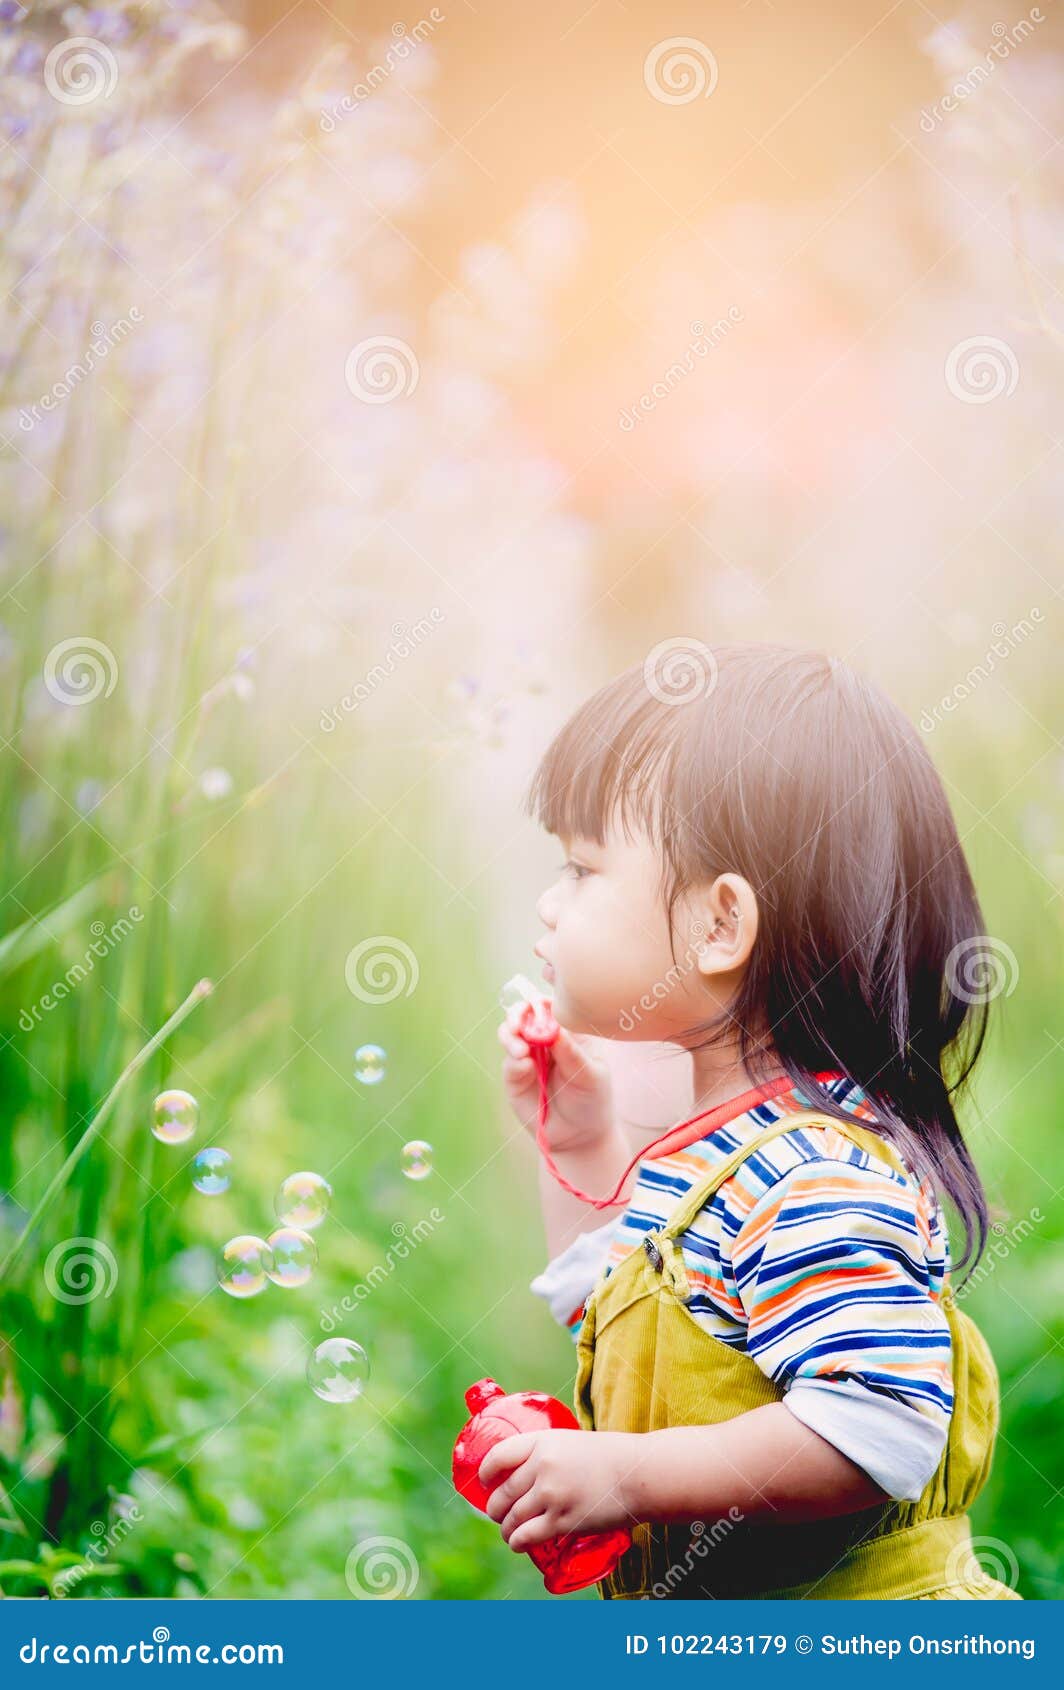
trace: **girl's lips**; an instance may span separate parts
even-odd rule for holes
[[[541,972],[545,980],[549,983],[553,983],[555,979],[555,972],[553,966],[548,962],[544,962]]]

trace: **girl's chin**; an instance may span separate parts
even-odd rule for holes
[[[626,1029],[624,1014],[607,1007],[597,1013],[589,1011],[585,1006],[570,1004],[562,992],[555,991],[552,1000],[553,1013],[558,1023],[570,1033],[587,1035],[612,1040],[623,1040],[632,1036],[632,1032]]]
[[[584,1014],[580,1008],[570,1002],[564,990],[554,986],[550,998],[553,1014],[560,1026],[572,1033],[580,1033],[589,1031]]]

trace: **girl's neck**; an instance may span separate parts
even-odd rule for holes
[[[715,1107],[763,1082],[785,1076],[785,1071],[777,1059],[767,1055],[758,1072],[754,1073],[741,1061],[737,1048],[729,1046],[712,1049],[699,1049],[692,1051],[693,1073],[693,1094],[692,1113],[698,1113]]]

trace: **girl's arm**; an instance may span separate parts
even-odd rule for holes
[[[548,1141],[559,1171],[573,1184],[596,1197],[609,1194],[634,1154],[689,1111],[692,1085],[690,1056],[685,1052],[657,1044],[630,1045],[588,1035],[573,1036],[564,1028],[552,1052]],[[539,1158],[538,1179],[548,1255],[555,1258],[581,1233],[599,1228],[619,1215],[623,1203],[599,1209],[571,1195],[559,1185]],[[502,1076],[511,1106],[534,1141],[540,1092],[535,1068],[524,1040],[517,1034],[514,1018],[509,1013],[497,1031],[506,1054]],[[634,1186],[634,1170],[623,1195]]]
[[[726,1517],[792,1523],[855,1512],[888,1501],[886,1495],[857,1465],[795,1418],[781,1403],[773,1403],[712,1426],[679,1426],[646,1433],[555,1431],[517,1435],[497,1443],[480,1466],[480,1479],[492,1492],[486,1509],[513,1551],[523,1551],[548,1538],[575,1529],[602,1530],[643,1521],[713,1521]]]
[[[628,1446],[613,1456],[621,1469],[620,1492],[630,1519],[661,1520],[717,1517],[737,1507],[746,1518],[771,1515],[778,1524],[850,1513],[888,1500],[883,1490],[833,1445],[802,1424],[782,1403],[771,1403],[714,1426],[677,1426],[643,1435],[628,1434]]]
[[[601,1227],[620,1213],[620,1206],[597,1209],[570,1194],[556,1181],[540,1157],[538,1164],[539,1189],[548,1256],[552,1258],[560,1254],[580,1233]],[[628,1140],[619,1125],[613,1123],[596,1143],[569,1151],[552,1151],[556,1165],[567,1179],[592,1195],[606,1195],[612,1191],[631,1156]],[[634,1169],[626,1184],[626,1196],[630,1191],[636,1176]]]
[[[606,1041],[562,1030],[552,1052],[549,1087],[548,1142],[559,1170],[571,1183],[594,1195],[610,1194],[632,1156],[627,1135],[616,1119],[610,1063],[602,1055]],[[619,1206],[599,1210],[566,1192],[552,1177],[540,1159],[538,1174],[548,1253],[555,1257],[580,1233],[598,1228],[619,1213]],[[537,1130],[539,1086],[535,1065],[510,1013],[498,1028],[498,1037],[506,1053],[503,1065],[503,1082],[512,1108],[534,1142]]]

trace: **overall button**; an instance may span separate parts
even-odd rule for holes
[[[648,1258],[655,1271],[661,1274],[664,1266],[664,1258],[652,1236],[646,1236],[643,1241],[643,1245]]]

